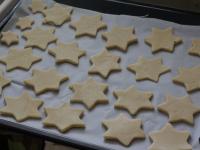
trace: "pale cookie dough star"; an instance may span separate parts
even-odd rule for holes
[[[191,68],[185,68],[183,67],[179,68],[179,75],[174,78],[173,80],[176,84],[177,83],[184,85],[187,91],[190,92],[197,90],[200,90],[200,65],[196,66],[195,66]]]
[[[37,56],[35,56],[32,54],[32,50],[31,48],[19,49],[13,49],[15,48],[11,49],[10,50],[6,56],[0,58],[0,62],[4,63],[5,65],[6,63],[6,67],[7,71],[10,71],[16,69],[20,69],[29,70],[33,63],[35,63],[42,60],[41,59],[41,58]]]
[[[88,79],[82,83],[76,83],[69,86],[75,93],[74,94],[71,98],[71,102],[76,103],[81,103],[85,105],[88,109],[91,109],[95,107],[95,105],[100,104],[108,103],[108,99],[104,94],[107,89],[108,89],[108,85],[104,83],[101,83],[96,81],[91,78]]]
[[[97,33],[100,29],[103,29],[107,27],[107,26],[102,20],[102,19],[101,15],[96,15],[94,16],[81,16],[79,21],[77,21],[70,23],[70,26],[76,30],[75,36],[78,37],[87,35],[86,36],[96,37]]]
[[[5,100],[6,106],[0,108],[0,114],[3,115],[7,115],[12,116],[19,122],[24,121],[28,119],[37,119],[41,118],[40,112],[38,111],[39,107],[43,104],[42,100],[34,98],[31,97],[28,93],[29,92],[23,92],[21,96],[17,97],[5,97]]]
[[[143,92],[136,89],[136,88],[132,86],[125,90],[117,90],[112,93],[118,98],[117,101],[114,106],[119,109],[126,109],[131,115],[135,115],[139,110],[144,109],[152,109],[154,108],[150,101],[150,100],[153,96],[154,95],[150,92]]]
[[[179,131],[172,127],[173,126],[167,123],[160,131],[155,131],[150,133],[150,135],[149,135],[153,142],[153,144],[147,149],[150,150],[192,150],[192,146],[187,141],[190,135],[191,134],[187,131]]]
[[[43,1],[44,0],[32,0],[32,4],[29,6],[29,9],[33,12],[31,13],[36,13],[40,12],[48,7],[47,6]]]
[[[162,64],[162,60],[161,58],[151,59],[146,59],[142,57],[140,57],[137,63],[129,65],[127,69],[135,73],[136,73],[136,77],[135,77],[137,81],[144,80],[150,80],[156,82],[158,82],[160,75],[170,71],[170,69],[164,65]]]
[[[169,115],[169,121],[172,122],[178,122],[183,121],[190,124],[193,124],[193,115],[200,112],[200,107],[193,105],[191,99],[190,100],[189,96],[179,97],[171,96],[167,96],[166,99],[166,101],[158,106],[158,110],[163,112]]]
[[[101,52],[96,55],[91,57],[90,62],[91,60],[92,66],[90,68],[88,73],[93,74],[98,74],[104,78],[107,78],[111,72],[116,71],[121,71],[121,68],[119,64],[120,58],[119,56],[116,56],[112,54],[106,50],[102,50]]]
[[[57,69],[53,69],[41,70],[36,69],[32,71],[32,78],[28,79],[29,80],[24,80],[24,82],[25,84],[33,87],[35,91],[36,94],[40,94],[47,91],[58,91],[60,83],[66,80],[68,80],[68,76],[63,74],[59,74],[56,70]]]
[[[130,119],[124,115],[122,114],[121,114],[116,117],[117,118],[106,120],[105,120],[101,123],[108,129],[104,134],[104,138],[107,140],[116,140],[122,144],[126,146],[129,146],[133,140],[138,139],[144,139],[145,137],[145,135],[142,129],[141,130],[142,123],[140,119]]]
[[[151,45],[152,49],[153,54],[154,53],[159,51],[163,51],[164,49],[164,51],[173,52],[174,50],[175,45],[176,45],[182,42],[182,39],[180,37],[176,36],[173,35],[173,31],[172,28],[161,29],[157,28],[152,28],[152,32],[149,36],[145,38],[145,42],[150,45]]]
[[[60,26],[65,23],[65,22],[70,20],[71,13],[73,8],[69,7],[59,4],[56,3],[55,5],[50,8],[46,9],[42,11],[41,11],[45,17],[43,23],[45,24],[49,24],[53,25]]]
[[[6,46],[10,46],[14,44],[18,44],[19,40],[19,36],[14,32],[8,31],[6,32],[1,32],[1,43],[5,44]]]
[[[72,107],[67,103],[66,103],[61,106],[62,107],[54,108],[45,108],[45,112],[47,116],[44,120],[43,122],[44,126],[49,127],[56,127],[59,131],[63,133],[68,131],[73,128],[83,128],[85,127],[84,122],[79,118],[83,116],[83,110],[77,109],[76,109]]]
[[[6,86],[10,84],[11,80],[8,79],[3,76],[3,71],[0,70],[0,96],[2,93],[2,89]]]
[[[106,47],[106,48],[110,49],[115,48],[117,48],[122,51],[127,51],[129,45],[135,42],[137,42],[137,38],[136,37],[133,33],[135,32],[133,27],[113,27],[111,31],[110,32],[106,32],[102,33],[102,37],[107,40]]]
[[[31,17],[27,16],[25,17],[20,17],[17,22],[16,25],[16,27],[23,31],[23,30],[30,29],[31,29],[33,24],[34,24],[34,21]]]
[[[27,40],[26,43],[25,47],[35,47],[39,48],[43,50],[47,50],[46,49],[48,45],[49,44],[53,42],[56,42],[57,40],[57,39],[53,33],[54,33],[55,29],[55,28],[44,29],[38,28],[36,28],[30,31],[25,31],[23,34],[24,38]]]
[[[76,65],[80,64],[79,63],[79,58],[84,55],[85,55],[85,51],[83,51],[83,50],[79,48],[77,43],[72,43],[66,44],[59,42],[57,42],[57,44],[55,48],[50,48],[49,47],[48,52],[55,57],[56,61],[56,63],[61,63],[65,62],[70,63]]]
[[[200,39],[195,39],[193,40],[192,41],[192,46],[193,47],[189,48],[188,53],[192,55],[200,56]]]

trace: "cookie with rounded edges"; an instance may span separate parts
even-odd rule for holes
[[[200,39],[193,39],[192,42],[192,47],[188,49],[188,53],[192,55],[199,56],[200,56]]]
[[[23,31],[27,29],[31,29],[33,24],[34,24],[34,20],[29,16],[25,16],[27,17],[19,17],[18,22],[17,20],[16,27],[18,28],[22,31]]]
[[[32,0],[32,2],[30,6],[28,8],[33,12],[31,13],[36,13],[40,12],[48,7],[47,6],[43,1],[44,0]]]
[[[2,89],[6,86],[8,86],[11,82],[12,81],[4,77],[3,72],[4,71],[0,70],[0,96],[2,93]]]
[[[20,43],[19,42],[19,36],[14,32],[9,31],[5,32],[1,32],[1,41],[0,39],[1,43],[2,43],[6,45],[6,46],[10,46],[16,44]]]

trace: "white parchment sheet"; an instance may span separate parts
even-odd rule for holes
[[[153,105],[156,106],[164,101],[166,95],[169,94],[176,96],[185,96],[187,93],[184,87],[173,83],[171,79],[178,74],[178,68],[182,66],[187,67],[191,67],[196,65],[200,65],[200,57],[188,55],[187,50],[191,45],[191,40],[194,38],[200,38],[200,26],[187,26],[156,19],[119,15],[102,14],[104,20],[108,26],[108,31],[114,26],[134,26],[139,43],[131,45],[126,54],[116,50],[111,50],[111,52],[121,57],[121,61],[120,63],[123,71],[111,74],[106,81],[97,75],[92,75],[93,78],[99,81],[109,84],[109,89],[107,93],[109,100],[109,105],[99,105],[91,111],[88,111],[83,105],[77,104],[73,104],[74,107],[81,108],[85,110],[83,119],[86,125],[86,130],[72,130],[65,134],[61,134],[55,129],[44,128],[42,124],[42,120],[30,120],[22,122],[21,124],[64,137],[84,142],[90,144],[102,146],[111,149],[124,150],[122,149],[141,150],[146,150],[151,143],[148,137],[148,133],[152,131],[158,130],[164,126],[168,121],[168,116],[158,112],[157,110],[153,111],[143,111],[132,117],[141,119],[143,122],[143,128],[147,139],[133,142],[130,147],[124,147],[116,142],[110,143],[104,142],[103,134],[105,130],[102,126],[101,122],[102,120],[112,118],[116,116],[120,113],[124,113],[128,116],[131,117],[126,111],[115,110],[113,106],[116,100],[112,94],[113,90],[120,89],[125,89],[132,85],[143,91],[151,91],[154,95],[152,101]],[[66,23],[60,27],[56,27],[56,31],[55,34],[61,42],[68,43],[74,41],[78,42],[80,48],[86,51],[87,55],[81,58],[78,66],[67,64],[55,65],[55,59],[46,51],[42,51],[36,48],[33,49],[33,53],[44,58],[41,62],[34,64],[29,71],[17,70],[9,72],[5,72],[5,65],[0,64],[0,68],[4,70],[6,76],[13,80],[12,84],[3,90],[3,95],[0,100],[0,106],[1,108],[4,104],[3,96],[20,96],[23,90],[28,90],[30,94],[34,97],[36,96],[31,88],[28,88],[23,85],[23,80],[30,78],[33,67],[43,69],[56,67],[57,71],[68,75],[70,79],[62,84],[58,93],[47,92],[36,97],[43,99],[44,104],[40,111],[43,119],[45,116],[43,111],[43,107],[57,107],[70,100],[73,93],[68,87],[69,84],[77,82],[84,81],[88,76],[88,69],[90,66],[89,58],[102,50],[105,46],[105,42],[101,37],[102,29],[96,38],[83,37],[76,39],[74,37],[75,31],[69,27],[69,23]],[[137,62],[137,59],[141,56],[149,58],[162,58],[165,65],[171,68],[171,72],[162,75],[158,83],[147,81],[136,82],[135,75],[126,69],[129,64]],[[165,27],[173,27],[175,35],[182,37],[183,43],[177,46],[176,47],[174,53],[162,52],[153,55],[151,52],[150,47],[144,43],[144,38],[151,33],[151,27],[167,28]],[[40,14],[31,14],[27,7],[31,2],[24,0],[21,6],[17,10],[15,14],[3,30],[5,31],[10,30],[16,32],[21,36],[22,34],[20,30],[15,27],[16,22],[19,17],[30,15],[34,18],[35,22],[33,28],[38,27],[47,28],[47,25],[42,25],[43,16]],[[183,123],[173,124],[177,129],[190,131],[191,137],[189,141],[192,145],[194,150],[199,150],[200,146],[197,139],[200,137],[200,115],[195,116],[194,127]],[[94,15],[98,12],[77,8],[74,7],[71,20],[76,20],[85,15]],[[195,92],[190,95],[194,104],[200,106],[200,92]],[[9,50],[6,46],[0,45],[0,56],[6,55]],[[25,44],[25,40],[21,37],[18,45],[11,47],[23,48]],[[15,120],[9,117],[0,117],[2,119],[8,120],[16,123]],[[53,2],[51,0],[46,1],[50,6]],[[55,47],[55,43],[48,46],[51,47]]]

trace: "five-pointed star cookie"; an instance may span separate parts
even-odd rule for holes
[[[124,109],[128,110],[129,113],[133,115],[135,115],[139,110],[144,109],[152,109],[154,108],[150,101],[150,100],[153,96],[154,95],[150,92],[142,92],[138,90],[134,87],[132,86],[125,90],[118,90],[113,93],[118,99],[116,103],[115,104],[115,108]]]
[[[4,87],[10,84],[11,81],[3,76],[3,71],[0,70],[0,96],[2,93],[3,86]]]
[[[83,50],[79,48],[77,43],[72,43],[66,44],[58,42],[57,41],[57,46],[54,48],[50,48],[49,47],[48,52],[54,56],[55,56],[57,64],[58,63],[60,63],[65,62],[73,64],[78,65],[79,61],[79,58],[84,55],[85,55],[85,51],[83,51]]]
[[[165,73],[169,71],[170,71],[170,69],[162,64],[162,60],[161,58],[151,59],[146,59],[142,57],[140,57],[137,63],[129,65],[128,68],[131,71],[135,73],[136,73],[136,80],[150,80],[156,82],[158,82],[160,75]]]
[[[193,115],[199,112],[200,112],[200,107],[193,105],[191,99],[187,96],[181,97],[167,96],[166,99],[166,101],[158,106],[158,110],[162,111],[163,112],[168,114],[169,116],[169,120],[170,122],[174,122],[183,121],[188,123],[193,124]]]
[[[31,119],[36,119],[41,118],[41,116],[38,110],[39,107],[43,104],[42,100],[34,98],[31,97],[28,93],[29,92],[23,92],[21,96],[17,97],[5,97],[6,106],[0,108],[0,113],[3,115],[9,115],[13,116],[16,120],[16,121],[20,122],[26,120],[30,118]]]
[[[66,132],[70,130],[72,128],[83,128],[85,127],[84,122],[79,118],[83,116],[83,110],[73,108],[67,103],[65,103],[65,104],[58,108],[45,108],[45,113],[46,111],[47,116],[44,120],[43,122],[44,126],[51,127],[55,127],[61,132]]]
[[[55,28],[44,29],[36,28],[30,31],[25,31],[23,35],[26,40],[27,40],[25,48],[26,47],[35,47],[39,48],[43,50],[47,50],[46,49],[48,45],[49,44],[53,42],[57,41],[57,39],[53,33],[54,33],[55,29]]]
[[[20,29],[21,30],[31,29],[33,24],[34,24],[34,21],[31,17],[27,16],[25,17],[20,17],[17,22],[16,25],[16,27]]]
[[[96,37],[97,33],[100,29],[106,28],[107,26],[102,20],[102,19],[101,15],[96,15],[94,16],[82,16],[79,21],[77,21],[70,23],[70,26],[76,30],[76,34],[75,35],[76,37],[85,36],[85,35],[87,36]]]
[[[179,75],[174,78],[173,80],[176,84],[177,83],[184,85],[187,91],[190,92],[194,91],[195,90],[200,90],[200,64],[199,66],[195,66],[191,68],[179,68]]]
[[[32,0],[32,3],[30,7],[29,5],[29,9],[33,12],[31,13],[36,13],[40,12],[48,7],[47,6],[43,1],[44,0]]]
[[[19,40],[19,38],[17,34],[13,32],[9,31],[5,32],[1,32],[1,43],[6,44],[4,45],[10,46],[14,44],[18,44]]]
[[[189,48],[188,53],[192,55],[200,56],[200,39],[195,39],[193,40],[192,41],[192,46],[193,47]]]
[[[119,56],[116,56],[112,54],[106,50],[102,50],[101,52],[96,55],[91,57],[90,62],[91,60],[92,65],[89,70],[90,75],[91,74],[95,73],[93,74],[98,74],[104,78],[107,78],[112,71],[121,71],[121,68],[119,64],[120,58]]]
[[[36,94],[40,94],[46,91],[57,91],[59,88],[60,83],[68,79],[68,76],[66,75],[60,74],[55,70],[57,69],[53,69],[41,70],[35,69],[32,74],[33,74],[32,78],[24,81],[25,84],[30,86],[34,87],[35,92]]]
[[[70,88],[75,92],[74,94],[71,98],[71,102],[79,103],[83,103],[88,109],[90,109],[94,108],[94,106],[100,103],[108,103],[108,99],[105,95],[104,92],[107,90],[108,86],[108,85],[104,83],[100,83],[96,81],[91,78],[88,79],[82,83],[77,83],[70,85]]]
[[[141,120],[137,119],[130,119],[125,116],[126,115],[121,114],[116,117],[117,118],[106,120],[105,120],[101,123],[108,129],[104,134],[104,138],[107,140],[116,140],[120,142],[122,144],[126,146],[129,146],[134,139],[141,139],[145,138],[145,135],[142,129],[141,128],[142,123]]]
[[[129,45],[137,41],[137,39],[135,35],[133,33],[135,32],[133,27],[113,27],[111,31],[112,32],[106,32],[102,33],[102,37],[106,39],[107,40],[106,47],[106,48],[110,49],[113,48],[117,48],[123,51],[127,51]]]
[[[182,42],[182,39],[180,37],[176,36],[173,35],[173,31],[172,28],[161,29],[157,28],[152,28],[152,32],[149,36],[145,38],[145,42],[150,45],[152,46],[152,51],[153,53],[164,50],[164,51],[173,52],[174,50],[175,45],[176,45]]]
[[[70,19],[70,17],[72,10],[72,8],[71,7],[67,7],[63,5],[55,3],[53,7],[46,9],[45,8],[42,12],[45,17],[43,23],[48,24],[57,25],[55,26],[60,26],[67,21],[71,20]]]
[[[4,63],[5,64],[6,64],[7,71],[11,71],[11,70],[19,68],[20,69],[29,70],[32,64],[37,62],[41,60],[41,58],[37,56],[35,56],[32,54],[32,50],[31,48],[21,49],[13,49],[15,48],[9,50],[8,55],[1,58],[0,57],[0,62]]]
[[[191,134],[187,131],[179,131],[172,127],[172,125],[168,124],[167,124],[159,131],[155,131],[150,133],[149,137],[153,140],[153,144],[149,147],[149,150],[192,150],[192,147],[187,141],[190,135]]]

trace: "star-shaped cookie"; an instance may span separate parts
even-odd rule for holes
[[[100,103],[108,103],[108,99],[104,94],[107,89],[108,89],[108,85],[104,83],[101,83],[96,81],[91,78],[88,79],[82,83],[76,83],[69,86],[75,93],[74,94],[71,98],[71,102],[80,103],[84,104],[88,109],[90,109],[94,108],[94,106]]]
[[[122,51],[127,51],[129,45],[135,42],[137,42],[137,38],[136,37],[133,33],[135,32],[133,27],[113,27],[111,31],[112,32],[106,32],[102,33],[102,37],[107,40],[106,47],[106,48],[110,49],[115,48],[117,48]]]
[[[119,109],[126,109],[131,115],[135,115],[139,110],[144,109],[152,109],[154,108],[150,101],[150,100],[153,96],[154,95],[150,92],[143,92],[136,89],[136,88],[132,86],[125,90],[117,90],[112,93],[118,98],[117,101],[114,106]]]
[[[86,36],[96,37],[97,33],[100,29],[103,29],[107,27],[107,26],[102,20],[102,16],[100,15],[96,15],[94,16],[81,16],[79,21],[77,21],[70,23],[70,26],[76,30],[75,36],[78,37],[87,35]]]
[[[200,65],[196,66],[195,66],[191,68],[185,68],[183,67],[179,68],[179,75],[174,78],[173,80],[176,84],[177,83],[184,85],[187,91],[190,92],[197,90],[200,90]]]
[[[149,136],[153,140],[153,144],[147,149],[152,150],[192,150],[192,147],[187,141],[190,135],[191,134],[187,131],[179,131],[172,127],[172,125],[168,124],[167,124],[159,131],[157,131],[151,132]]]
[[[127,69],[135,73],[136,73],[136,77],[135,77],[137,81],[142,80],[152,80],[150,81],[158,82],[160,75],[170,71],[170,69],[164,65],[162,63],[162,59],[160,58],[148,59],[141,57],[140,57],[137,63],[129,65]]]
[[[130,119],[124,115],[122,114],[121,114],[116,117],[117,118],[106,120],[105,120],[101,123],[108,129],[104,134],[104,138],[107,140],[116,140],[118,141],[122,144],[126,146],[129,146],[133,140],[137,139],[141,139],[145,138],[145,135],[142,129],[141,128],[142,123],[141,120],[137,119]]]
[[[55,29],[55,28],[44,29],[38,28],[36,28],[30,31],[25,31],[23,34],[24,38],[28,41],[26,41],[26,46],[24,47],[35,47],[39,48],[43,50],[47,50],[46,49],[48,45],[49,44],[53,42],[56,42],[57,40],[57,39],[53,33],[54,33]]]
[[[200,107],[198,107],[192,104],[192,102],[189,96],[179,97],[172,96],[168,95],[166,98],[166,101],[158,106],[158,110],[163,112],[169,115],[169,121],[172,122],[176,122],[183,121],[190,124],[193,124],[193,115],[199,112],[200,112]]]
[[[1,108],[0,107],[0,111],[1,115],[7,115],[12,116],[19,122],[24,121],[28,119],[37,119],[41,118],[41,116],[38,110],[39,107],[43,104],[42,100],[34,98],[31,97],[28,93],[29,92],[23,92],[21,96],[17,97],[5,97],[6,106],[5,106]]]
[[[65,104],[58,108],[45,108],[45,111],[47,116],[44,120],[43,122],[44,126],[49,127],[56,127],[59,131],[63,133],[68,131],[72,128],[83,128],[85,127],[84,122],[79,118],[83,116],[83,110],[73,108],[67,103],[65,103]]]
[[[46,9],[45,9],[41,11],[45,17],[43,23],[48,24],[59,26],[60,26],[67,21],[71,20],[70,19],[70,17],[72,10],[72,9],[73,8],[69,7],[59,4],[55,3],[57,4],[53,4],[55,5],[50,8]]]
[[[83,51],[83,50],[79,48],[77,43],[72,43],[66,44],[59,42],[57,42],[57,46],[54,48],[50,48],[49,47],[48,52],[54,56],[55,56],[56,60],[57,63],[61,63],[65,62],[77,65],[79,64],[79,58],[84,55],[85,55],[85,51]]]
[[[10,49],[10,50],[6,56],[0,58],[0,62],[4,63],[5,65],[6,63],[6,67],[7,71],[10,71],[14,69],[18,69],[18,68],[20,69],[29,70],[32,64],[37,62],[41,60],[41,58],[37,56],[35,56],[32,54],[32,50],[31,48],[19,49],[15,49],[14,48]]]
[[[176,36],[173,35],[173,31],[172,28],[161,29],[157,28],[152,28],[152,32],[149,36],[145,38],[145,42],[150,45],[151,45],[152,49],[153,54],[154,53],[160,51],[164,51],[173,52],[174,50],[175,45],[176,45],[182,42],[182,39],[180,37]]]
[[[6,46],[10,46],[14,44],[18,44],[19,40],[19,38],[17,34],[14,32],[9,31],[5,32],[1,32],[1,43],[5,44]]]
[[[16,27],[23,31],[23,30],[30,29],[31,29],[33,24],[34,24],[34,21],[31,17],[27,16],[25,17],[20,17],[17,22],[16,25]]]
[[[107,78],[111,72],[116,71],[121,71],[121,68],[119,64],[120,58],[119,56],[116,56],[112,54],[106,50],[102,50],[101,52],[96,55],[91,57],[90,62],[91,60],[92,65],[89,70],[89,73],[92,74],[98,74],[104,78]]]
[[[34,69],[32,72],[33,77],[27,80],[24,80],[24,83],[27,85],[34,87],[35,92],[36,94],[40,94],[47,91],[55,91],[59,90],[59,87],[60,83],[66,80],[68,80],[68,76],[63,74],[59,74],[56,70],[57,69],[52,69],[42,70]]]
[[[192,46],[193,47],[189,48],[188,53],[192,55],[200,56],[200,39],[195,39],[193,40],[192,41]]]
[[[29,6],[29,9],[33,12],[31,13],[36,13],[40,12],[48,7],[47,6],[43,1],[44,0],[32,0],[32,4]]]
[[[2,93],[2,89],[6,86],[10,84],[11,80],[8,79],[3,76],[3,71],[0,70],[0,96]]]

